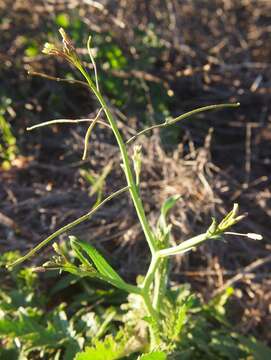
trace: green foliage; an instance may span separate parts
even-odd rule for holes
[[[48,313],[46,309],[46,304],[50,301],[41,294],[36,294],[39,290],[37,280],[37,275],[30,269],[23,269],[12,274],[12,279],[6,278],[4,285],[0,291],[0,337],[5,343],[4,349],[0,351],[0,357],[6,354],[16,354],[22,358],[30,356],[36,352],[44,354],[44,358],[56,359],[58,353],[63,352],[65,359],[73,359],[72,355],[80,350],[80,345],[84,341],[80,334],[76,332],[75,323],[73,319],[68,319],[64,304],[61,304]],[[13,259],[18,257],[18,253],[6,253],[1,258],[2,264],[8,259]]]
[[[74,292],[75,277],[70,275],[59,278],[55,272],[46,277],[46,282],[55,284],[50,293],[42,291],[37,274],[30,269],[15,270],[11,274],[3,273],[4,286],[0,289],[0,339],[4,344],[0,351],[0,358],[13,359],[24,358],[41,359],[67,359],[86,360],[90,359],[101,360],[125,359],[129,360],[156,359],[218,359],[233,360],[244,359],[250,356],[257,360],[268,360],[271,354],[270,349],[255,339],[243,336],[235,332],[227,320],[227,304],[234,290],[229,289],[223,294],[213,299],[207,304],[203,304],[196,296],[191,293],[189,286],[178,286],[168,290],[162,305],[162,311],[166,316],[162,324],[160,349],[149,353],[148,326],[146,320],[146,315],[141,297],[136,294],[130,294],[120,309],[119,304],[122,300],[119,294],[114,305],[114,296],[112,291],[84,287],[84,279],[80,280],[81,291]],[[69,305],[63,302],[52,307],[52,298],[60,293],[68,295]],[[19,253],[5,253],[0,260],[0,265],[16,259]],[[106,304],[113,303],[107,310],[99,305],[90,311],[88,304],[102,301],[104,297]]]
[[[95,203],[93,207],[94,207],[101,203],[104,192],[104,188],[106,179],[112,168],[112,164],[110,161],[104,168],[101,173],[100,175],[96,176],[91,173],[91,171],[86,170],[82,169],[80,170],[80,174],[85,181],[89,184],[91,185],[90,191],[89,192],[89,196],[94,196],[92,195],[97,194],[97,198]]]
[[[80,260],[85,266],[90,267],[92,266],[86,256],[87,255],[92,261],[96,268],[98,272],[97,276],[103,280],[107,281],[112,284],[121,289],[125,289],[126,284],[122,278],[118,274],[104,258],[94,247],[89,244],[80,241],[74,237],[70,237],[71,246]],[[83,252],[86,254],[84,256]]]
[[[51,282],[55,283],[51,293],[42,291],[41,285],[37,280],[37,274],[30,269],[21,269],[10,274],[2,273],[4,283],[0,291],[0,341],[5,345],[0,350],[0,358],[15,358],[48,359],[61,359],[72,360],[77,352],[81,350],[85,342],[92,337],[103,336],[116,313],[110,309],[95,313],[89,311],[87,305],[89,301],[103,298],[102,292],[90,290],[77,298],[69,296],[69,309],[64,302],[52,307],[51,303],[52,298],[68,288],[72,289],[76,279],[70,276],[60,278],[55,272],[52,278],[46,276],[45,281],[48,287]],[[0,259],[0,266],[8,261],[12,261],[19,257],[19,253],[5,253]]]
[[[11,105],[11,99],[4,97],[0,98],[0,165],[5,169],[9,169],[11,165],[12,160],[14,160],[18,152],[18,149],[16,143],[16,138],[12,131],[11,126],[4,116],[6,112],[7,107]]]
[[[70,23],[70,19],[68,15],[65,13],[59,13],[56,17],[55,21],[58,26],[64,28],[65,28],[69,27]]]
[[[148,354],[145,354],[139,357],[138,360],[167,360],[167,356],[164,352],[158,351],[154,351],[156,352],[152,352]]]
[[[51,260],[46,262],[43,266],[44,269],[66,271],[80,277],[89,277],[98,279],[106,282],[124,291],[139,293],[140,291],[138,288],[125,282],[104,258],[94,247],[87,243],[80,241],[75,236],[70,236],[70,244],[74,257],[78,259],[81,264],[78,266],[67,258],[67,254],[55,243],[53,246],[58,256],[54,256]]]
[[[95,340],[92,347],[86,347],[85,351],[76,355],[75,360],[93,360],[91,359],[100,360],[115,360],[123,358],[125,350],[124,336],[119,334],[115,340],[112,336],[106,336],[103,341]]]
[[[167,199],[163,204],[161,208],[161,212],[157,223],[157,239],[165,245],[163,246],[167,246],[171,229],[171,225],[168,224],[167,218],[170,211],[174,206],[179,199],[181,198],[178,194]]]
[[[28,42],[28,44],[26,48],[25,49],[25,55],[28,57],[34,57],[38,55],[39,53],[39,47],[36,42]]]

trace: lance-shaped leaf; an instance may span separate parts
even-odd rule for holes
[[[139,293],[140,289],[135,286],[129,284],[124,281],[119,275],[104,258],[93,246],[89,244],[79,240],[73,236],[69,236],[70,240],[71,246],[79,260],[81,261],[83,265],[87,265],[87,266],[91,265],[89,261],[90,258],[98,272],[98,277],[102,280],[106,281],[115,286],[119,288],[128,292],[132,292]]]
[[[167,245],[168,240],[171,229],[171,225],[167,225],[167,218],[168,214],[171,209],[176,203],[180,198],[180,195],[175,195],[173,196],[168,198],[163,204],[161,208],[161,213],[158,220],[157,224],[157,228],[158,234],[157,232],[157,237],[160,241],[166,245]]]
[[[175,207],[175,205],[180,198],[182,196],[178,195],[174,195],[174,196],[169,197],[163,204],[161,208],[161,214],[159,218],[158,222],[161,227],[165,227],[166,225],[166,220],[169,212],[174,205]]]

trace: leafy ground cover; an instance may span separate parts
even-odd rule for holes
[[[146,324],[144,320],[144,310],[134,295],[125,298],[122,292],[106,286],[106,288],[97,283],[71,275],[64,274],[60,277],[58,273],[44,273],[41,282],[36,273],[29,269],[21,269],[2,277],[5,281],[0,293],[0,308],[1,312],[0,327],[0,336],[3,346],[0,351],[1,359],[73,359],[84,360],[93,359],[97,360],[132,359],[187,359],[238,359],[250,357],[254,359],[270,359],[270,350],[264,345],[252,338],[245,337],[239,333],[234,331],[226,316],[228,299],[234,291],[229,287],[225,293],[212,299],[209,303],[203,304],[199,298],[192,294],[188,285],[172,288],[167,309],[168,323],[168,335],[172,340],[170,345],[173,349],[169,358],[164,351],[154,352],[150,355],[138,355],[149,345],[146,341]],[[1,266],[18,258],[20,253],[10,252],[3,255],[1,259]],[[64,251],[68,250],[66,244],[61,244]]]

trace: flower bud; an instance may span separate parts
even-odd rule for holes
[[[142,149],[141,145],[135,145],[134,148],[134,153],[132,159],[133,159],[133,163],[134,169],[136,176],[136,182],[138,185],[140,176],[141,170],[142,158],[142,154],[141,149]]]
[[[62,41],[63,45],[62,50],[58,48],[53,44],[46,42],[42,51],[44,54],[49,55],[61,57],[68,61],[76,67],[80,66],[81,63],[76,51],[75,47],[73,46],[72,42],[64,30],[64,29],[60,28],[59,31],[62,37]]]

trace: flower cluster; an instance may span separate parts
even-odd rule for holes
[[[62,50],[57,47],[53,44],[46,42],[42,51],[44,54],[49,55],[60,57],[61,57],[68,61],[73,65],[76,67],[80,66],[81,63],[76,51],[75,47],[73,45],[71,40],[66,33],[63,28],[60,28],[59,31],[62,37],[62,41],[63,45]]]

